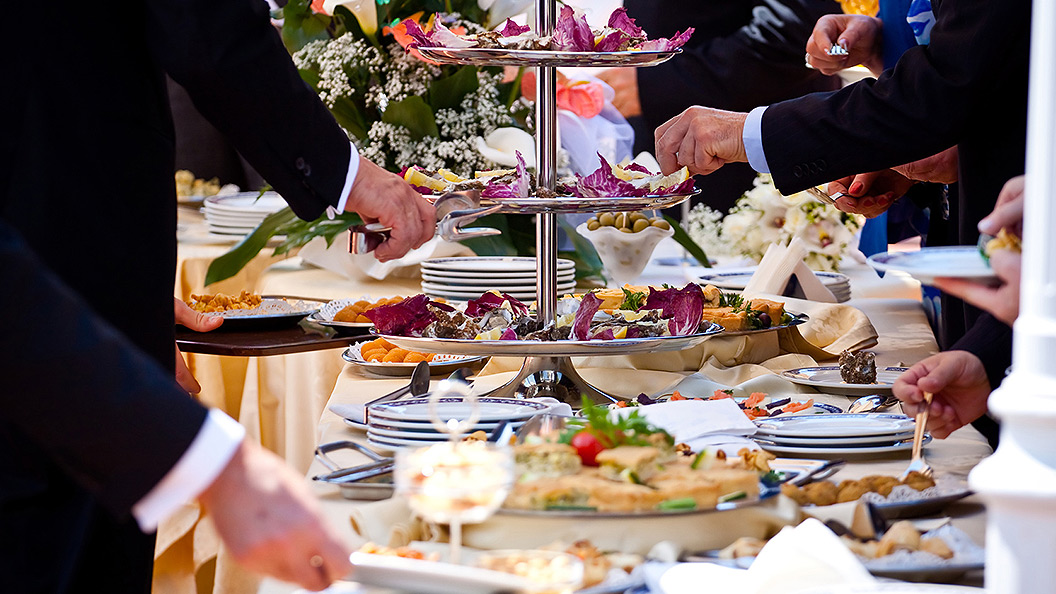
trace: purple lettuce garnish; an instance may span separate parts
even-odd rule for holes
[[[627,35],[621,31],[615,31],[608,34],[595,45],[594,51],[599,52],[612,52],[619,51],[622,45],[629,39]]]
[[[489,182],[481,194],[482,197],[499,199],[525,197],[529,195],[530,185],[530,180],[528,175],[526,162],[520,152],[516,150],[515,154],[518,164],[516,168],[516,180],[508,184]]]
[[[627,165],[622,168],[629,171],[634,171],[642,173],[649,175],[655,175],[655,173],[651,171],[643,165],[633,161]]]
[[[628,181],[622,180],[614,174],[611,166],[599,152],[598,156],[602,165],[597,170],[587,176],[580,178],[575,190],[575,195],[582,198],[601,197],[627,197],[642,196],[648,194],[648,188],[638,188]]]
[[[488,312],[501,307],[505,303],[509,302],[512,313],[516,316],[526,315],[529,309],[527,305],[513,297],[505,293],[499,293],[488,291],[482,295],[479,299],[471,300],[467,303],[466,311],[466,315],[473,317],[478,317],[482,316]]]
[[[606,328],[589,337],[592,340],[611,340],[615,339],[613,330],[610,328]]]
[[[473,41],[468,40],[450,31],[441,21],[439,15],[434,15],[433,27],[431,31],[427,33],[423,31],[419,25],[412,20],[408,19],[403,21],[408,34],[415,41],[408,45],[408,49],[420,47],[436,47],[459,48],[473,47],[477,44]]]
[[[431,302],[429,297],[423,294],[415,296],[393,304],[385,305],[365,311],[364,315],[373,322],[377,333],[384,335],[419,337],[427,326],[434,321],[435,317],[426,307]],[[434,303],[432,305],[446,309],[452,309],[444,304]]]
[[[619,7],[613,11],[608,20],[608,27],[625,33],[628,37],[635,38],[644,38],[645,34],[643,30],[635,24],[635,20],[627,15],[626,7]]]
[[[599,309],[602,301],[592,293],[588,292],[583,297],[573,320],[571,334],[572,340],[590,340],[589,332],[591,323],[595,314]]]
[[[583,13],[577,14],[570,6],[564,5],[558,18],[551,39],[551,49],[559,51],[594,51],[594,35]]]
[[[661,39],[645,41],[637,48],[644,51],[672,51],[678,49],[687,42],[695,29],[691,27],[681,33],[678,33],[674,36],[668,39]]]
[[[521,26],[508,18],[500,34],[504,37],[514,37],[528,32],[532,29],[527,25]]]
[[[432,47],[434,44],[429,34],[425,33],[415,20],[407,19],[402,22],[405,27],[407,33],[415,42],[409,45],[408,49],[419,47]]]
[[[508,328],[504,329],[499,339],[502,340],[520,340],[516,333],[512,328],[506,327]]]
[[[661,187],[656,190],[656,194],[675,195],[683,195],[692,194],[695,190],[694,178],[690,177],[685,181],[672,187]]]
[[[671,288],[658,291],[651,287],[643,309],[661,310],[661,317],[670,320],[669,329],[672,335],[687,335],[695,333],[699,327],[702,319],[704,298],[701,287],[693,282],[682,289]]]

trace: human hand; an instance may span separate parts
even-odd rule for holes
[[[293,471],[277,457],[254,443],[244,440],[228,464],[213,483],[198,498],[211,515],[219,535],[236,560],[247,569],[301,585],[312,590],[321,590],[353,570],[349,560],[350,551],[321,515],[314,497],[304,483],[304,479]]]
[[[945,351],[927,358],[912,366],[895,381],[892,392],[903,404],[903,410],[909,415],[915,415],[923,406],[925,391],[933,394],[926,428],[936,437],[944,439],[957,429],[984,415],[987,410],[987,399],[992,389],[981,360],[975,355],[966,351]]]
[[[893,168],[897,172],[909,179],[924,182],[950,184],[958,181],[958,148],[954,146],[935,155]]]
[[[1019,312],[1022,255],[1018,252],[1006,249],[999,249],[990,254],[990,266],[1001,282],[1000,286],[992,287],[961,279],[949,278],[935,278],[934,285],[939,289],[987,311],[1008,325],[1013,324]],[[1024,176],[1019,176],[1008,181],[1002,189],[994,211],[979,223],[979,230],[983,233],[996,236],[1002,228],[1018,237],[1022,237],[1022,225],[1024,210]]]
[[[398,176],[381,168],[368,160],[361,158],[358,172],[346,205],[346,211],[358,213],[365,223],[379,222],[392,230],[388,239],[374,250],[375,257],[382,262],[401,257],[411,249],[419,247],[434,236],[436,224],[435,208]]]
[[[205,332],[213,330],[223,324],[223,318],[219,316],[211,316],[194,310],[183,301],[178,298],[174,297],[174,310],[175,322],[197,332]],[[190,394],[197,394],[201,392],[201,387],[187,366],[182,354],[177,345],[175,357],[176,380],[180,386]]]
[[[882,45],[882,22],[877,18],[860,15],[832,14],[820,17],[806,46],[808,64],[826,75],[832,75],[845,68],[859,64],[866,66],[877,77],[883,70]],[[839,44],[847,50],[847,55],[828,56],[828,51],[834,44]]]
[[[642,114],[637,81],[637,68],[609,68],[597,74],[597,78],[608,84],[616,92],[611,104],[625,117],[634,117]]]
[[[672,173],[686,165],[692,174],[710,174],[728,162],[747,162],[742,135],[747,114],[694,106],[660,126],[655,132],[656,156],[664,174]]]
[[[844,195],[837,199],[835,206],[841,211],[863,215],[871,219],[883,213],[916,183],[891,169],[845,177],[830,183],[827,188],[828,194],[843,193]]]

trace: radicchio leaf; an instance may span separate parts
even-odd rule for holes
[[[435,45],[429,34],[425,33],[415,20],[407,19],[402,22],[405,27],[407,34],[415,41],[408,45],[408,49],[420,47],[431,47]]]
[[[473,317],[478,317],[482,316],[488,312],[501,307],[504,303],[508,302],[515,317],[527,314],[529,308],[527,305],[506,293],[499,293],[492,291],[488,291],[482,295],[479,299],[471,300],[467,303],[466,311],[466,315]]]
[[[597,197],[629,197],[646,195],[649,188],[637,188],[632,183],[620,179],[614,174],[611,166],[599,152],[598,156],[602,165],[597,170],[585,177],[580,178],[575,190],[576,196],[584,198]]]
[[[600,307],[602,301],[592,293],[587,292],[583,297],[573,320],[571,334],[572,340],[589,340],[589,329],[594,316]]]
[[[662,187],[657,189],[657,194],[674,195],[684,195],[691,194],[695,191],[694,178],[690,177],[685,181],[674,186],[664,188]]]
[[[397,303],[381,306],[365,311],[363,315],[372,321],[377,332],[383,335],[419,337],[427,326],[434,321],[435,317],[427,308],[430,298],[426,295],[420,294]],[[439,307],[444,304],[432,304]]]
[[[614,331],[610,328],[606,328],[589,337],[592,340],[614,340]]]
[[[521,26],[508,18],[500,34],[504,37],[514,37],[528,32],[532,29],[527,25]]]
[[[583,13],[577,14],[569,5],[564,5],[556,22],[551,39],[551,48],[558,51],[592,51],[594,47],[594,35]]]
[[[434,47],[461,48],[472,47],[476,45],[474,41],[467,40],[451,31],[442,23],[439,15],[434,15],[433,27],[432,31],[428,34],[430,45],[421,45],[421,47]],[[409,34],[411,29],[408,29]]]
[[[681,289],[672,288],[658,291],[650,286],[650,293],[643,308],[661,310],[661,317],[669,320],[669,329],[672,335],[688,335],[697,331],[702,319],[704,298],[702,289],[699,285],[692,283]]]
[[[628,171],[634,171],[642,173],[649,175],[655,175],[655,173],[651,171],[643,165],[632,161],[627,165],[622,168]]]
[[[515,155],[518,163],[516,169],[516,179],[513,183],[505,184],[489,182],[481,194],[482,197],[499,199],[525,197],[529,195],[530,187],[530,180],[528,175],[526,162],[520,152],[516,150]]]
[[[678,49],[687,42],[695,29],[691,27],[685,31],[674,36],[668,39],[664,39],[650,40],[642,43],[638,49],[645,51],[672,51]]]
[[[594,51],[599,52],[612,52],[619,51],[622,45],[629,39],[627,35],[621,31],[615,31],[608,34],[595,45]]]
[[[616,29],[623,32],[628,36],[633,38],[638,37],[644,37],[645,34],[641,28],[636,25],[635,20],[627,15],[626,7],[619,7],[611,13],[607,24],[609,28]]]
[[[519,340],[519,339],[515,331],[511,328],[507,327],[508,328],[504,329],[499,339],[502,340]]]

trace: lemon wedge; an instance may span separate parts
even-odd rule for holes
[[[514,169],[497,169],[499,170],[482,171],[478,171],[474,173],[474,177],[479,179],[482,178],[489,178],[496,177],[508,174],[514,173],[517,171]]]
[[[669,175],[660,178],[650,184],[650,190],[655,192],[661,188],[667,188],[676,186],[688,180],[690,176],[688,167],[683,167],[683,168]]]
[[[450,182],[458,183],[466,180],[453,172],[449,170],[445,169],[438,170],[438,174],[441,178]]]
[[[434,191],[441,192],[445,191],[447,187],[447,183],[429,176],[418,170],[413,168],[408,168],[404,176],[405,181],[413,185],[428,188]]]
[[[651,176],[648,174],[640,171],[625,169],[619,165],[614,164],[612,167],[613,174],[620,179],[624,181],[632,181],[645,178]]]
[[[613,332],[613,339],[622,339],[626,338],[627,330],[628,328],[625,326],[619,328]]]
[[[482,333],[481,333],[476,336],[476,340],[500,340],[504,329],[499,328],[495,328]]]

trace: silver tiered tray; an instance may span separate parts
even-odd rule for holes
[[[535,214],[543,212],[565,213],[588,212],[618,212],[668,208],[676,205],[700,193],[699,189],[689,194],[649,195],[633,197],[580,197],[560,196],[552,198],[528,197],[505,198],[499,199],[481,198],[481,206],[502,205],[501,212],[508,213]]]
[[[632,67],[657,65],[680,53],[681,49],[665,51],[643,51],[589,52],[536,50],[518,50],[498,48],[470,48],[418,47],[417,49],[424,57],[440,62],[452,64],[488,66],[519,66],[612,67],[617,66]]]

